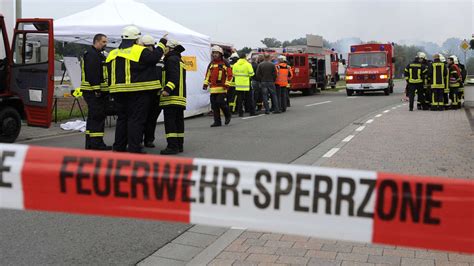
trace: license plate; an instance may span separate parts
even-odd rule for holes
[[[369,89],[371,86],[368,84],[362,84],[361,87],[365,89]]]

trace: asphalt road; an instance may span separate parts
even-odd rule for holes
[[[290,163],[359,118],[390,105],[400,102],[403,83],[396,83],[395,93],[387,97],[380,93],[372,93],[359,96],[347,97],[345,92],[324,92],[318,95],[304,97],[297,94],[291,96],[292,105],[286,113],[242,118],[234,117],[230,125],[217,128],[209,128],[213,117],[203,116],[186,120],[185,152],[181,156],[192,157],[271,162]],[[32,212],[23,212],[7,210],[0,210],[0,258],[1,264],[21,265],[28,264],[134,264],[152,253],[187,229],[187,225],[146,221]],[[46,146],[78,148],[83,148],[84,139],[83,135],[76,134],[31,141],[27,144]],[[157,153],[166,146],[163,125],[158,125],[156,131],[158,148],[146,150],[150,153]],[[113,143],[113,128],[106,129],[106,143]]]

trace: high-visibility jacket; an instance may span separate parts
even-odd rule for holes
[[[236,91],[249,91],[250,89],[250,81],[251,77],[255,75],[252,65],[245,59],[239,59],[232,67]]]
[[[180,107],[186,107],[186,67],[185,63],[181,60],[181,54],[175,51],[171,51],[165,56],[164,61],[164,69],[162,77],[163,83],[163,90],[169,93],[169,96],[160,96],[160,106],[163,107],[175,106]]]
[[[426,68],[423,64],[417,62],[413,62],[408,65],[407,66],[404,71],[406,81],[410,84],[423,84],[424,81],[428,70]]]
[[[149,50],[144,47],[135,44],[129,47],[123,48],[118,48],[111,51],[108,56],[106,61],[109,65],[109,87],[111,93],[124,92],[129,92],[151,90],[157,90],[161,88],[160,82],[157,78],[156,71],[156,64],[160,61],[165,49],[165,40],[161,40],[157,48],[152,51]]]
[[[286,63],[281,63],[276,66],[277,72],[277,78],[275,82],[275,84],[279,85],[281,87],[287,87],[289,84],[289,79],[290,81],[293,77],[293,73],[290,66]]]
[[[92,46],[89,46],[84,53],[81,62],[81,84],[80,89],[86,91],[95,91],[99,90],[104,91],[108,91],[107,76],[107,68],[105,63],[106,59],[104,55],[99,51]]]
[[[428,68],[428,72],[427,76],[429,81],[429,83],[432,89],[445,89],[446,87],[446,77],[447,69],[446,64],[437,59],[430,64]]]
[[[210,94],[222,93],[226,93],[228,88],[231,84],[233,75],[231,66],[227,61],[220,59],[221,60],[212,61],[208,66],[204,82],[204,85],[210,87]]]
[[[461,87],[461,81],[462,77],[461,75],[461,71],[457,65],[454,64],[449,67],[449,87],[452,88],[457,88]]]

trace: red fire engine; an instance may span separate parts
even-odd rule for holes
[[[385,95],[388,95],[393,92],[394,64],[394,59],[393,44],[389,43],[383,44],[371,43],[369,44],[351,45],[351,51],[348,56],[348,64],[346,72],[346,90],[348,96],[352,95],[354,91],[361,93],[368,91],[384,91]]]
[[[31,126],[49,127],[51,123],[54,88],[54,52],[53,19],[18,19],[15,27],[12,44],[10,44],[5,23],[4,16],[0,14],[0,24],[2,36],[0,48],[0,84],[0,142],[14,142],[18,136],[21,128],[21,120],[24,119]]]

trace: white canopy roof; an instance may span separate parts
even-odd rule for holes
[[[169,38],[178,40],[184,44],[210,47],[210,38],[204,35],[187,28],[165,17],[142,3],[136,2],[132,0],[105,0],[105,2],[87,10],[54,21],[55,39],[72,42],[85,42],[90,43],[93,36],[97,33],[102,33],[108,35],[112,47],[114,42],[119,43],[122,30],[125,26],[134,25],[138,27],[143,34],[149,34],[156,38],[162,37],[165,33],[169,33]]]

